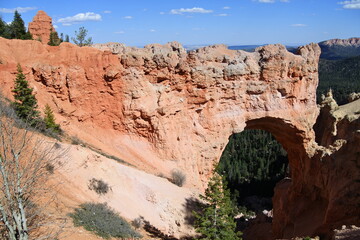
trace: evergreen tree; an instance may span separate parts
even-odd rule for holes
[[[210,180],[208,187],[205,191],[205,195],[200,195],[200,197],[206,204],[203,209],[202,213],[194,213],[196,219],[195,228],[198,233],[202,234],[202,239],[209,240],[236,240],[240,239],[235,231],[236,227],[236,224],[234,220],[234,209],[231,201],[229,189],[226,189],[226,184],[221,176],[215,172],[213,176]]]
[[[14,18],[11,24],[10,25],[10,38],[13,39],[31,39],[31,34],[27,32],[25,27],[24,22],[17,10],[16,10],[14,14]]]
[[[86,38],[88,31],[84,27],[80,27],[79,30],[79,32],[75,31],[75,38],[72,38],[72,41],[77,45],[81,47],[84,46],[88,46],[93,44],[92,42],[92,38],[90,37],[86,39]]]
[[[0,16],[0,37],[9,38],[9,27],[5,21],[4,22]]]
[[[28,31],[24,34],[26,35],[22,35],[24,36],[20,39],[27,40],[33,40],[31,33]]]
[[[66,35],[65,38],[64,42],[65,41],[66,42],[70,42],[69,35]]]
[[[45,106],[44,112],[45,118],[44,116],[44,121],[47,129],[50,129],[54,131],[55,132],[60,132],[60,125],[55,123],[55,117],[51,108],[47,103]]]
[[[50,33],[50,38],[48,44],[48,45],[52,46],[56,46],[60,45],[61,41],[62,42],[60,38],[58,37],[58,33],[55,31],[54,31]]]
[[[15,101],[13,104],[16,113],[17,113],[18,117],[29,122],[31,126],[38,122],[39,113],[37,109],[37,101],[33,93],[33,89],[29,87],[28,81],[23,73],[21,66],[18,63],[17,70],[18,72],[15,81],[15,87],[12,91],[14,94]]]

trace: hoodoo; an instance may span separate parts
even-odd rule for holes
[[[49,41],[50,37],[50,33],[55,31],[55,29],[52,24],[52,19],[51,17],[47,15],[47,13],[41,10],[40,9],[34,17],[32,22],[29,22],[28,29],[30,33],[31,33],[34,40],[39,40],[46,45]]]

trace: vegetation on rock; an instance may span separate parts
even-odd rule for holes
[[[54,168],[58,163],[59,156],[55,150],[56,146],[48,141],[44,141],[41,137],[34,135],[30,127],[29,122],[25,122],[18,118],[14,110],[0,98],[0,181],[1,185],[0,192],[0,238],[14,240],[41,239],[55,239],[56,233],[47,228],[53,228],[52,224],[58,224],[60,223],[47,213],[45,213],[43,208],[36,204],[40,202],[45,203],[54,196],[48,196],[49,190],[47,183]],[[53,166],[50,172],[48,166]]]
[[[81,47],[84,46],[88,46],[93,44],[92,42],[92,38],[90,37],[86,39],[87,33],[88,35],[88,30],[83,27],[80,27],[78,31],[75,31],[75,38],[72,38],[72,41],[77,45]]]
[[[50,39],[48,43],[48,45],[52,46],[56,46],[61,45],[59,44],[63,41],[58,37],[58,33],[55,31],[54,31],[50,33]]]
[[[34,125],[38,121],[39,117],[39,112],[36,107],[38,107],[36,98],[33,94],[33,89],[29,87],[28,81],[23,73],[22,68],[20,64],[18,64],[17,69],[17,75],[15,81],[15,86],[13,90],[14,96],[15,101],[13,102],[13,106],[18,117],[23,120],[30,123],[30,125]]]
[[[105,195],[111,189],[108,184],[101,179],[98,179],[92,178],[89,182],[88,188],[91,190],[95,191],[97,194],[101,195]]]
[[[182,187],[184,184],[186,180],[186,175],[182,172],[181,171],[176,169],[171,172],[171,182],[180,187]]]
[[[46,128],[51,130],[56,133],[59,133],[61,131],[60,126],[61,125],[57,124],[56,125],[55,118],[54,114],[51,108],[48,104],[45,105],[44,114],[44,121]]]
[[[117,238],[141,238],[141,235],[134,230],[132,228],[129,223],[128,223],[110,208],[105,204],[85,203],[80,206],[80,208],[75,209],[75,212],[70,215],[73,219],[75,226],[83,226],[86,230],[91,231],[100,236],[104,238],[108,239],[112,237]]]

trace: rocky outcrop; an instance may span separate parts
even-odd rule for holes
[[[292,175],[292,179],[285,179],[276,185],[273,201],[274,205],[274,216],[273,229],[276,237],[290,237],[296,235],[320,235],[321,239],[330,239],[332,230],[343,225],[360,225],[360,211],[359,207],[360,199],[360,147],[360,99],[342,106],[337,105],[330,92],[321,105],[321,110],[315,126],[317,145],[315,154],[305,157],[302,164],[302,173],[297,176]]]
[[[289,53],[283,45],[270,45],[257,48],[254,53],[231,50],[222,45],[211,46],[188,52],[178,43],[174,42],[164,45],[152,44],[141,49],[128,47],[122,44],[95,45],[101,50],[64,43],[57,47],[50,47],[35,41],[28,41],[0,39],[0,77],[4,94],[10,98],[17,63],[21,64],[28,79],[34,88],[40,105],[51,104],[64,130],[112,154],[120,157],[141,169],[151,172],[167,175],[175,168],[184,172],[187,177],[186,187],[203,189],[231,134],[240,132],[246,128],[264,129],[270,131],[288,152],[291,177],[278,185],[274,199],[274,215],[273,228],[277,237],[301,235],[310,235],[314,233],[325,233],[345,219],[349,221],[358,221],[353,212],[339,213],[349,205],[338,208],[336,201],[345,201],[345,194],[337,198],[333,193],[339,194],[339,185],[334,183],[335,179],[348,184],[346,172],[353,163],[345,163],[346,169],[339,170],[338,160],[334,164],[331,157],[338,157],[342,148],[330,142],[334,140],[320,140],[331,144],[320,146],[316,143],[313,128],[319,112],[315,99],[318,76],[317,71],[320,48],[315,43],[299,48],[297,55]],[[308,228],[306,222],[313,223]],[[348,179],[354,180],[355,174]],[[337,154],[330,154],[330,150]]]
[[[50,37],[50,33],[55,31],[55,30],[52,24],[52,18],[47,15],[45,11],[39,10],[35,16],[34,17],[32,22],[29,22],[28,29],[29,32],[31,33],[34,40],[39,40],[46,45],[49,41]]]

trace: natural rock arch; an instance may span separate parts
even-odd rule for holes
[[[343,185],[350,185],[357,176],[355,163],[347,160],[345,169],[339,167],[343,162],[331,157],[332,151],[347,149],[346,156],[353,152],[350,147],[359,143],[358,134],[327,149],[316,144],[313,127],[319,112],[315,97],[318,80],[317,70],[320,48],[315,43],[299,48],[297,55],[289,53],[283,45],[272,45],[260,47],[253,53],[229,50],[223,45],[211,46],[188,52],[179,44],[175,42],[164,45],[152,44],[142,49],[127,47],[121,44],[96,45],[100,50],[88,47],[79,47],[64,42],[58,47],[50,47],[35,41],[8,40],[0,38],[0,78],[4,95],[10,98],[17,63],[21,64],[28,79],[34,87],[40,106],[50,103],[64,129],[71,133],[76,132],[78,137],[110,153],[121,157],[139,168],[155,173],[161,172],[167,174],[174,168],[182,169],[188,175],[187,187],[203,189],[215,163],[219,158],[232,133],[240,132],[245,128],[261,128],[271,131],[288,152],[292,171],[291,182],[283,182],[275,189],[273,230],[277,238],[302,234],[325,233],[341,224],[360,222],[358,211],[352,211],[349,204],[338,206],[337,202],[346,199],[353,189],[342,191]],[[319,218],[304,230],[302,226],[309,221],[312,210]],[[312,206],[312,202],[318,202],[318,206]],[[341,185],[336,182],[341,179]],[[356,204],[356,198],[351,202]]]

